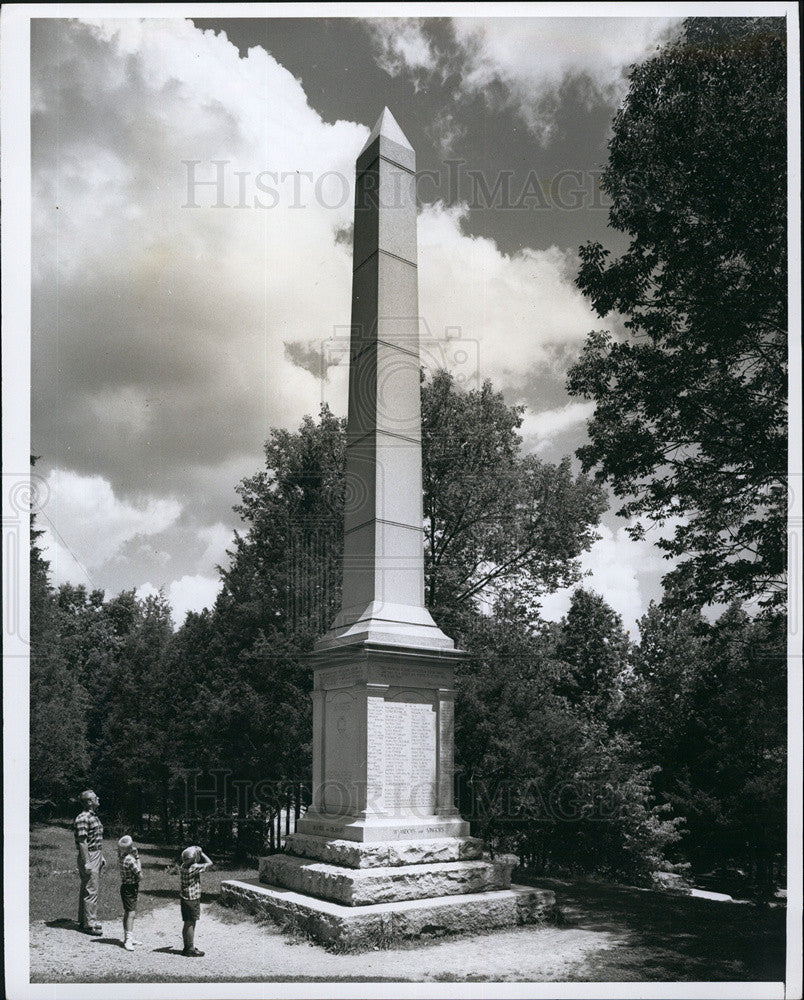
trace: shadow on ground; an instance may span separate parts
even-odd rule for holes
[[[626,887],[532,877],[523,872],[517,874],[517,882],[553,889],[566,926],[615,934],[620,946],[615,950],[601,952],[588,962],[591,968],[580,977],[593,981],[630,980],[670,981],[711,980],[783,981],[785,972],[785,911],[783,907],[774,908],[710,900]]]
[[[56,919],[45,921],[46,926],[52,928],[72,929],[80,933],[84,933],[81,929],[81,925],[76,920],[69,918],[56,918]]]
[[[98,944],[113,945],[119,948],[123,949],[123,942],[120,938],[98,937],[93,939],[93,944]]]

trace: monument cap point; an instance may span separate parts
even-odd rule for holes
[[[383,110],[359,155],[361,155],[381,136],[413,151],[412,146],[391,112],[386,105]]]

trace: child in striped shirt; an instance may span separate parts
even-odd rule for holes
[[[182,954],[188,957],[201,957],[205,954],[194,946],[195,925],[200,916],[200,902],[201,896],[200,877],[202,872],[213,865],[200,847],[191,846],[182,851],[182,862],[179,870],[180,878],[180,901],[183,924],[183,940],[184,948]]]

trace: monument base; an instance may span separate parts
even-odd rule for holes
[[[493,860],[471,860],[389,866],[355,868],[313,861],[292,855],[279,853],[259,859],[259,877],[261,882],[346,905],[363,906],[375,903],[440,897],[449,895],[472,894],[510,888],[511,872],[519,860],[515,855],[501,855]]]
[[[256,915],[266,916],[281,925],[292,925],[322,945],[350,950],[380,946],[392,946],[397,941],[410,938],[448,934],[475,934],[538,921],[556,904],[553,891],[515,885],[505,890],[354,906],[350,906],[316,898],[279,887],[252,882],[230,880],[221,883],[221,902],[227,905],[239,906]]]

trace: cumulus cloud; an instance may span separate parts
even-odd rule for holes
[[[78,586],[83,586],[89,590],[96,589],[98,585],[94,573],[88,569],[80,557],[73,552],[62,539],[54,523],[43,524],[42,518],[46,515],[41,515],[39,528],[43,533],[39,541],[44,559],[49,563],[49,571],[51,582],[56,586],[69,583]]]
[[[587,86],[590,100],[602,98],[614,102],[624,94],[627,70],[630,65],[647,57],[679,20],[665,18],[497,18],[480,21],[474,18],[457,18],[453,23],[456,39],[469,64],[461,76],[461,88],[464,93],[494,94],[493,83],[498,83],[505,95],[504,102],[515,107],[531,131],[543,140],[548,138],[553,128],[555,107],[563,85],[572,80],[580,80]],[[539,59],[532,54],[538,50]]]
[[[635,640],[640,636],[636,622],[647,610],[650,599],[655,596],[659,578],[671,570],[676,562],[664,558],[660,550],[656,547],[654,533],[639,541],[633,541],[627,533],[628,524],[613,529],[604,524],[598,527],[600,538],[581,557],[581,568],[585,575],[581,585],[604,596],[608,604],[623,617],[624,626]],[[542,617],[549,621],[557,621],[568,612],[574,587],[559,590],[541,599]],[[668,522],[663,530],[666,535],[673,534],[676,522]]]
[[[213,606],[221,587],[220,578],[201,575],[186,575],[161,589],[170,604],[175,629],[181,627],[188,612],[200,612]],[[141,599],[157,595],[160,590],[148,581],[136,589],[136,596]]]
[[[45,529],[45,558],[49,559],[55,582],[91,583],[93,573],[114,557],[119,557],[126,544],[135,539],[139,542],[159,535],[176,523],[182,509],[178,501],[145,495],[134,502],[118,498],[109,482],[100,475],[84,476],[65,470],[51,470],[47,482],[50,500],[39,516]]]
[[[231,548],[234,538],[232,529],[220,522],[218,522],[210,526],[199,529],[198,536],[206,546],[200,556],[198,564],[200,569],[210,569],[219,565],[224,566],[228,565],[227,549]]]
[[[568,359],[576,356],[589,330],[595,326],[595,315],[573,281],[578,266],[575,254],[553,246],[543,251],[524,247],[519,253],[503,254],[493,239],[465,234],[461,224],[469,209],[463,203],[448,207],[438,202],[422,206],[418,222],[419,260],[427,263],[419,269],[420,351],[422,366],[431,373],[440,368],[451,372],[460,386],[472,390],[488,377],[507,394],[518,396],[531,386],[535,375],[548,375],[562,382]],[[349,328],[345,327],[323,346],[323,363],[328,365],[326,382],[322,384],[323,396],[336,412],[344,413],[347,395]],[[315,347],[311,342],[294,350],[297,356]]]
[[[499,387],[515,392],[522,390],[538,369],[564,374],[567,356],[577,352],[594,323],[594,314],[572,282],[577,266],[574,253],[553,247],[543,251],[527,248],[510,255],[502,253],[492,239],[464,234],[460,226],[467,209],[461,205],[446,207],[437,203],[422,210],[419,222],[419,254],[428,264],[420,270],[420,312],[425,325],[424,337],[433,343],[422,351],[425,363],[435,367],[440,361],[468,386],[488,376]]]
[[[404,71],[419,85],[429,77],[437,75],[443,80],[454,75],[457,98],[470,99],[480,94],[491,106],[513,108],[536,138],[546,142],[554,128],[556,111],[564,85],[580,82],[590,104],[597,99],[615,103],[624,93],[628,66],[647,57],[681,22],[676,18],[598,17],[472,17],[451,19],[452,39],[436,41],[428,19],[391,19],[365,22],[374,43],[376,63],[394,77]]]
[[[424,30],[424,21],[420,18],[392,18],[365,20],[365,25],[374,42],[375,50],[375,59],[379,67],[393,77],[405,72],[418,90],[422,81],[435,72],[441,58],[431,40]]]
[[[95,22],[35,21],[32,68],[33,194],[33,440],[47,442],[45,459],[85,471],[102,464],[117,489],[186,487],[192,467],[222,465],[236,452],[258,456],[269,427],[296,425],[320,398],[319,379],[285,357],[284,340],[329,338],[335,325],[349,322],[350,264],[348,250],[336,242],[335,233],[351,221],[350,178],[367,127],[346,121],[327,125],[308,104],[300,83],[260,47],[243,59],[227,40],[182,21],[148,19]]]
[[[352,192],[354,161],[369,131],[364,124],[325,121],[309,104],[301,83],[261,47],[242,58],[226,38],[174,19],[100,21],[35,20],[32,25],[32,444],[45,469],[60,469],[54,491],[52,542],[64,574],[79,574],[79,563],[106,588],[152,580],[168,589],[186,578],[184,591],[208,594],[216,563],[225,563],[234,485],[263,464],[262,445],[272,427],[294,428],[324,400],[345,414],[350,313]],[[464,233],[465,205],[424,207],[419,220],[420,288],[424,363],[431,369],[445,367],[468,388],[487,376],[514,398],[523,398],[533,377],[562,376],[568,359],[575,354],[595,319],[574,284],[575,255],[557,247],[504,254],[493,240]],[[385,33],[392,72],[394,51],[420,73],[439,73],[439,55],[422,22],[406,19],[402,33]],[[317,352],[324,360],[325,379],[307,361]]]
[[[595,407],[594,402],[571,402],[561,407],[539,412],[525,412],[520,430],[525,450],[539,454],[552,447],[556,438],[569,431],[576,432],[593,414]]]
[[[123,563],[148,566],[159,571],[159,585],[149,582],[135,588],[138,598],[155,595],[160,587],[172,606],[175,624],[180,626],[188,610],[199,611],[213,604],[221,585],[215,567],[228,564],[226,549],[232,545],[233,530],[220,522],[203,527],[191,521],[182,527],[179,521],[185,513],[178,502],[145,495],[133,502],[117,498],[110,483],[101,476],[82,476],[68,470],[51,470],[47,480],[47,502],[36,515],[43,534],[41,542],[44,558],[49,561],[52,581],[56,586],[66,583],[105,590],[104,580]],[[194,571],[177,576],[172,554],[163,547],[170,544],[169,535],[183,549]]]
[[[32,445],[46,469],[60,469],[53,508],[53,546],[67,539],[54,562],[76,576],[70,548],[105,587],[165,575],[171,551],[178,574],[213,573],[216,560],[226,561],[220,525],[236,501],[234,485],[262,465],[262,445],[273,426],[296,427],[305,413],[316,411],[323,395],[321,379],[286,357],[285,341],[326,341],[336,328],[349,326],[351,251],[336,237],[351,223],[354,158],[365,140],[367,126],[349,122],[325,123],[309,105],[301,84],[265,50],[256,47],[243,59],[224,36],[198,30],[187,20],[119,19],[84,23],[63,19],[32,22]],[[92,546],[84,545],[91,521],[69,491],[100,470],[107,504],[120,515],[119,531],[104,526]],[[177,507],[140,507],[139,497],[173,497],[186,511],[166,546],[130,542],[133,533]],[[83,498],[89,506],[99,498],[89,490]],[[109,570],[112,556],[117,560],[117,576]]]

